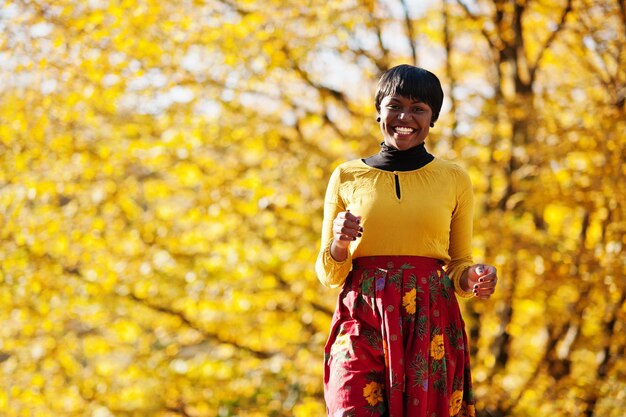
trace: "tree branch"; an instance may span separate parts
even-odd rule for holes
[[[452,65],[452,45],[453,41],[452,36],[452,31],[450,27],[450,19],[448,2],[444,0],[443,3],[443,23],[444,45],[446,53],[446,61],[445,66],[449,84],[451,106],[450,113],[452,117],[451,130],[451,148],[454,150],[458,142],[458,115],[457,102],[454,93],[457,82]]]
[[[557,328],[554,326],[549,327],[549,337],[544,350],[542,357],[538,362],[531,376],[529,376],[523,386],[515,397],[503,411],[503,416],[508,416],[520,402],[524,394],[528,391],[529,387],[536,383],[537,377],[542,369],[546,366],[552,365],[552,359],[557,357],[556,350],[558,344],[568,332],[572,326],[578,326],[584,311],[589,303],[589,298],[587,295],[591,286],[588,282],[584,287],[580,288],[579,292],[580,296],[573,307],[572,317],[577,318],[571,322],[563,324]]]
[[[482,26],[481,33],[489,45],[491,50],[498,51],[503,49],[503,45],[501,40],[494,41],[489,33]],[[459,4],[463,9],[468,17],[475,21],[479,21],[480,17],[472,13],[469,9],[467,5],[460,0],[456,0],[457,4]]]
[[[600,389],[599,384],[606,380],[610,370],[611,358],[610,352],[611,344],[611,340],[615,332],[615,328],[619,311],[626,301],[626,290],[621,295],[620,300],[613,306],[610,317],[604,323],[602,335],[605,335],[605,342],[602,351],[602,358],[596,370],[596,378],[597,384],[595,384],[589,395],[585,400],[586,407],[584,411],[584,417],[594,417],[597,403],[600,398]]]
[[[557,36],[565,26],[566,21],[569,14],[573,9],[572,4],[572,0],[567,0],[567,4],[562,13],[559,23],[557,27],[550,35],[546,41],[542,46],[540,50],[534,63],[531,65],[529,70],[530,74],[530,83],[532,84],[535,79],[536,73],[544,54],[549,48],[555,40]]]
[[[170,307],[155,304],[145,299],[140,298],[134,294],[131,293],[126,297],[132,300],[155,311],[176,317],[182,321],[187,326],[199,332],[206,339],[219,343],[228,344],[240,350],[247,352],[260,359],[267,359],[277,354],[277,352],[260,351],[240,344],[233,341],[224,340],[214,333],[207,331],[191,321],[183,312],[177,311]]]
[[[516,259],[511,261],[509,275],[511,279],[507,281],[510,286],[507,291],[503,310],[499,313],[500,321],[499,327],[501,329],[499,333],[494,339],[491,348],[496,359],[495,364],[490,373],[490,377],[494,375],[497,370],[501,370],[506,368],[510,355],[510,347],[512,340],[511,334],[508,329],[513,317],[513,301],[517,286],[517,278],[519,271],[519,265]]]
[[[414,39],[415,35],[414,36],[413,26],[409,14],[409,9],[406,3],[406,0],[400,0],[403,7],[404,20],[409,44],[412,53],[413,63],[414,65],[418,65],[418,58],[416,45],[417,39]]]
[[[313,81],[309,75],[301,66],[297,64],[298,61],[293,58],[291,51],[286,45],[283,45],[283,51],[290,61],[295,72],[310,86],[319,92],[322,98],[329,96],[340,102],[346,110],[353,114],[350,108],[349,101],[343,92],[324,86]]]
[[[317,311],[321,312],[329,316],[330,317],[332,317],[334,313],[333,310],[332,310],[321,304],[313,301],[309,301],[310,305]]]
[[[258,350],[245,346],[233,341],[224,340],[214,333],[209,332],[191,321],[183,312],[177,311],[170,307],[161,306],[139,297],[132,293],[127,296],[120,296],[123,298],[128,298],[138,303],[155,311],[179,318],[187,326],[197,331],[206,339],[219,343],[228,344],[240,350],[247,352],[260,359],[267,359],[277,354],[277,352],[265,351]],[[71,268],[67,267],[49,254],[45,254],[44,257],[50,261],[59,264],[65,272],[84,280],[81,272],[79,268]]]
[[[367,58],[374,64],[380,73],[381,73],[388,69],[388,65],[386,60],[384,58],[382,59],[375,56],[370,52],[362,48],[359,47],[354,49],[354,52]]]
[[[389,50],[385,46],[383,42],[382,36],[382,32],[380,20],[374,16],[373,20],[375,24],[374,28],[376,33],[378,46],[382,53],[382,61],[377,63],[377,66],[382,73],[386,70],[389,65]]]
[[[624,34],[626,35],[626,0],[617,0],[618,5],[620,10],[620,13],[624,31],[625,32]]]
[[[219,3],[221,3],[227,6],[238,13],[239,15],[244,16],[251,12],[248,11],[243,9],[237,5],[236,0],[215,0]]]

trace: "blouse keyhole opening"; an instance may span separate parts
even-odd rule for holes
[[[396,195],[399,201],[401,198],[401,191],[399,177],[397,173],[394,173],[395,181],[395,185]]]

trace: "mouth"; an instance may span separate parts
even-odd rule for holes
[[[393,131],[396,133],[400,135],[409,135],[414,133],[415,131],[416,133],[416,129],[404,126],[395,126],[397,127],[393,127]]]

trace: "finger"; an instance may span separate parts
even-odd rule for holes
[[[493,287],[484,287],[480,288],[476,288],[474,291],[479,294],[491,294],[495,292],[495,288]]]
[[[344,227],[337,226],[333,228],[333,234],[336,238],[344,240],[355,240],[363,235],[362,234],[362,233],[355,229],[346,228]]]
[[[495,272],[490,272],[482,275],[479,277],[478,282],[492,281],[493,280],[497,279],[496,272],[494,271]]]
[[[475,294],[481,294],[492,293],[496,290],[494,285],[486,284],[475,284],[472,290]]]
[[[478,279],[478,284],[489,284],[495,286],[498,280],[496,276],[492,276],[494,277],[483,277]]]
[[[339,218],[343,219],[356,220],[356,216],[353,214],[348,210],[347,211],[339,212],[337,216]]]
[[[340,220],[336,223],[341,227],[345,227],[356,230],[362,229],[359,223],[349,220],[345,219],[347,220]]]
[[[357,238],[357,236],[352,236],[339,233],[338,233],[334,235],[334,237],[335,239],[341,241],[355,241]]]
[[[494,284],[496,283],[489,282],[487,283],[480,283],[475,285],[477,286],[473,287],[478,290],[495,290],[496,285]]]
[[[348,212],[340,212],[336,217],[334,220],[334,223],[360,225],[360,216],[358,217],[352,215]]]
[[[496,268],[494,266],[490,265],[485,265],[485,275],[495,275],[497,272]]]
[[[353,236],[357,235],[363,232],[363,228],[357,223],[351,221],[345,220],[339,220],[334,221],[333,228],[333,233],[344,233]]]
[[[492,294],[477,294],[476,297],[477,298],[480,300],[487,300],[491,298]]]
[[[348,211],[349,212],[346,212],[345,218],[348,220],[350,220],[356,223],[359,221],[360,217],[353,214]]]
[[[493,293],[482,293],[478,292],[480,293],[474,293],[475,297],[481,299],[489,299]]]
[[[346,226],[340,223],[334,225],[333,229],[333,233],[338,234],[345,234],[351,236],[355,236],[360,232],[360,228],[356,227],[352,227],[349,225]]]
[[[357,216],[352,213],[348,210],[345,212],[343,212],[339,213],[342,219],[343,218],[352,221],[356,223],[360,223],[361,217],[362,216]]]
[[[496,268],[491,265],[483,264],[478,264],[475,266],[475,270],[478,276],[487,276],[489,275],[496,274]]]
[[[335,237],[336,240],[344,241],[348,241],[348,242],[356,240],[356,237],[346,235],[342,234],[337,234]]]
[[[346,235],[354,237],[359,237],[361,236],[361,232],[357,229],[345,227],[344,227],[340,229],[340,233]]]
[[[476,284],[475,284],[474,288],[479,289],[495,289],[496,285],[496,281],[487,281],[485,282],[480,282]]]

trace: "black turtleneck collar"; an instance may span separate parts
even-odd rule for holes
[[[369,166],[387,171],[409,171],[421,168],[429,163],[434,159],[433,155],[429,154],[425,147],[424,143],[406,150],[399,150],[382,142],[381,149],[379,153],[370,157],[363,159],[363,162]]]

